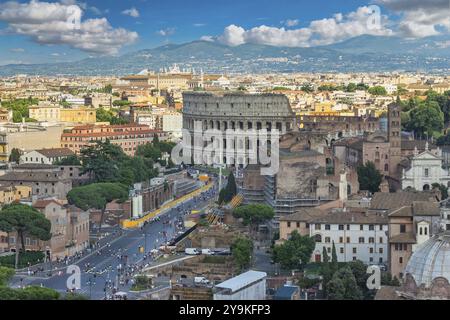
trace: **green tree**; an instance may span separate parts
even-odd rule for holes
[[[370,94],[380,96],[386,96],[387,94],[387,92],[385,88],[381,86],[376,86],[369,88],[368,91]]]
[[[290,236],[290,238],[280,245],[275,245],[273,251],[274,257],[274,261],[279,262],[284,269],[302,269],[304,265],[308,263],[311,257],[311,255],[315,247],[315,243],[314,239],[308,236],[301,236],[297,231],[293,231]]]
[[[252,257],[253,249],[253,242],[247,238],[242,237],[238,238],[232,243],[231,250],[233,258],[237,266],[242,270],[247,268],[250,266]]]
[[[225,188],[224,187],[225,191],[223,195],[223,202],[227,203],[230,202],[237,193],[237,186],[235,180],[235,178],[232,172],[229,173],[227,184]],[[219,204],[223,203],[219,201]]]
[[[438,189],[441,193],[441,200],[444,200],[448,198],[448,187],[445,186],[445,185],[437,183],[433,183],[432,186],[433,189]]]
[[[16,289],[19,294],[20,301],[21,300],[58,300],[60,296],[60,294],[56,291],[52,289],[44,287],[34,286],[30,286],[23,289]]]
[[[62,298],[62,300],[88,300],[90,299],[86,296],[82,294],[69,292],[70,293],[66,293]]]
[[[352,272],[349,266],[345,266],[337,271],[327,285],[327,290],[328,298],[332,300],[361,300],[363,297],[361,290],[358,286],[355,277]]]
[[[322,251],[323,261],[324,263],[328,263],[329,262],[329,258],[326,247],[324,246]]]
[[[15,274],[15,270],[10,268],[0,266],[0,287],[5,286],[7,285],[10,280]],[[1,301],[1,297],[0,299]]]
[[[81,165],[80,159],[75,155],[73,155],[57,160],[53,163],[54,165],[65,166],[77,166]]]
[[[118,183],[95,183],[74,188],[67,194],[67,199],[69,203],[81,209],[86,211],[90,209],[94,209],[101,210],[101,215],[100,219],[99,232],[100,234],[107,204],[113,201],[123,202],[128,199],[128,186]]]
[[[345,91],[348,92],[355,92],[357,89],[358,88],[356,84],[354,83],[349,83],[346,88]]]
[[[373,193],[379,191],[379,187],[382,180],[382,176],[380,172],[376,168],[373,162],[368,161],[365,165],[362,165],[357,168],[358,180],[360,186],[360,190],[367,190]]]
[[[29,107],[33,105],[38,105],[39,101],[40,100],[29,97],[31,98],[25,99],[15,99],[7,101],[2,101],[2,107],[13,111],[13,122],[22,122],[23,117],[24,118],[29,121]]]
[[[338,261],[336,249],[334,241],[333,240],[332,247],[332,251],[331,264],[330,266],[332,271],[335,272],[337,271],[338,265]]]
[[[94,182],[114,182],[118,181],[119,173],[119,163],[123,161],[127,157],[121,148],[122,147],[112,144],[109,139],[104,142],[98,141],[94,144],[82,149],[79,156],[83,166],[83,173],[89,173]]]
[[[51,222],[42,213],[30,206],[21,204],[13,204],[4,206],[0,213],[0,230],[6,232],[16,232],[21,244],[21,248],[22,252],[25,252],[25,235],[33,237],[43,241],[48,241],[51,237]],[[16,252],[15,268],[18,268],[19,254],[19,249],[17,243]]]
[[[423,103],[418,106],[410,111],[410,119],[408,127],[409,130],[414,131],[417,135],[424,136],[432,137],[434,132],[440,133],[443,128],[444,124],[444,115],[440,109],[439,105],[435,102],[426,102],[428,103]]]
[[[13,162],[18,164],[20,160],[21,153],[18,148],[13,148],[11,151],[9,158],[9,162]]]
[[[272,207],[264,204],[248,204],[250,205],[241,206],[233,210],[233,216],[237,218],[242,218],[244,225],[249,226],[253,229],[257,229],[258,225],[266,221],[273,219],[274,215],[274,211]]]
[[[306,84],[302,86],[301,85],[301,90],[307,93],[311,93],[314,92],[314,87],[310,84]]]

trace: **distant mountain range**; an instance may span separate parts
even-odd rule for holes
[[[214,42],[200,41],[195,41],[183,44],[172,44],[125,54],[118,57],[95,57],[72,62],[37,64],[20,64],[0,66],[0,76],[8,76],[18,74],[41,75],[122,75],[138,73],[141,69],[158,70],[176,63],[182,68],[195,68],[198,72],[201,68],[206,73],[258,73],[281,72],[380,72],[397,71],[450,73],[450,36],[439,36],[407,40],[395,37],[365,36],[356,37],[339,43],[326,46],[302,48],[277,47],[265,45],[247,44],[231,47]]]

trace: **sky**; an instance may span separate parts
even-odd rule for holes
[[[212,41],[232,46],[250,43],[295,47],[307,47],[331,44],[361,35],[396,36],[406,38],[418,38],[450,33],[450,0],[194,0],[58,0],[18,0],[10,1],[0,0],[0,65],[23,63],[37,63],[73,61],[93,56],[120,55],[128,52],[151,48],[170,43],[183,43],[197,40]]]

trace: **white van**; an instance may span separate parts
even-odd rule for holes
[[[209,280],[204,277],[194,277],[194,283],[197,284],[209,284]]]
[[[202,249],[201,252],[202,255],[214,255],[214,251],[213,251],[210,249]]]
[[[195,248],[186,248],[185,250],[185,254],[190,255],[198,255],[201,253]]]

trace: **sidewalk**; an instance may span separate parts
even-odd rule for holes
[[[116,232],[112,233],[108,233],[106,236],[102,237],[97,241],[98,245],[91,248],[85,249],[81,256],[77,259],[73,259],[73,256],[69,258],[68,264],[64,262],[52,262],[52,273],[60,271],[65,269],[68,265],[73,264],[81,263],[81,262],[95,254],[98,250],[102,250],[109,244],[111,244],[123,238],[127,233],[122,230],[120,230],[119,236],[114,238],[116,236]],[[50,271],[47,267],[49,266],[50,262],[46,262],[33,265],[32,266],[16,270],[16,275],[28,275],[28,270],[32,271],[37,270],[43,267],[44,269],[43,273],[46,274]],[[37,278],[41,275],[42,277],[42,271],[38,271],[37,275],[30,275]]]

